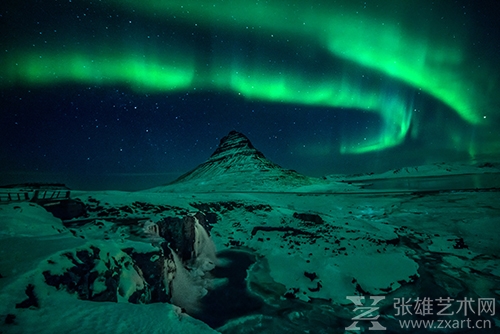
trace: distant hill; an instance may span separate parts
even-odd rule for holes
[[[437,163],[426,165],[393,169],[379,174],[371,173],[348,175],[330,175],[325,178],[331,180],[349,180],[353,181],[368,180],[390,179],[405,178],[422,178],[435,177],[454,176],[476,174],[482,174],[489,173],[493,174],[500,173],[500,163],[483,162],[472,164],[464,164],[440,162],[442,163]]]

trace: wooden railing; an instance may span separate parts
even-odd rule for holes
[[[30,192],[10,192],[0,191],[0,203],[11,202],[26,201],[30,201],[31,199]]]
[[[70,197],[70,191],[68,190],[35,190],[33,196],[31,200],[34,201],[44,201],[62,199],[69,199]]]
[[[0,189],[0,203],[20,202],[24,201],[43,202],[55,200],[62,200],[70,198],[70,190],[44,190],[22,191],[10,191],[6,189]]]

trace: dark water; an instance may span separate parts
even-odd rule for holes
[[[262,300],[248,291],[246,284],[247,270],[255,261],[255,256],[247,252],[230,250],[218,253],[218,258],[227,260],[227,264],[217,267],[212,271],[212,275],[216,278],[228,278],[227,283],[212,290],[201,300],[201,311],[197,314],[193,316],[206,323],[213,328],[220,327],[229,320],[257,312],[262,308],[263,304]]]
[[[380,179],[360,181],[359,183],[364,183],[363,188],[369,190],[390,190],[413,191],[435,191],[458,190],[481,189],[500,188],[500,174],[478,174],[460,175],[433,177],[407,177],[391,179]],[[355,185],[358,181],[351,182]]]

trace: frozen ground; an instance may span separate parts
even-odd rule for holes
[[[141,237],[140,231],[144,222],[198,210],[215,214],[217,218],[211,233],[218,250],[242,250],[253,254],[256,260],[247,271],[246,285],[249,292],[261,301],[261,306],[247,311],[242,307],[240,314],[216,330],[225,333],[262,333],[299,332],[324,333],[341,332],[353,322],[354,306],[345,296],[364,295],[385,296],[380,312],[380,323],[392,331],[402,332],[398,320],[419,318],[414,315],[399,318],[394,303],[397,298],[411,298],[413,308],[416,298],[450,297],[455,300],[493,298],[497,308],[500,291],[499,255],[500,251],[500,205],[498,189],[423,193],[361,193],[347,190],[344,194],[281,192],[174,193],[155,190],[134,193],[110,191],[102,192],[71,192],[73,197],[96,209],[87,219],[63,223],[36,204],[25,201],[0,205],[1,238],[0,247],[0,297],[1,333],[103,332],[110,333],[149,332],[153,333],[210,332],[214,330],[169,303],[141,304],[98,302],[79,299],[76,294],[47,285],[42,273],[47,270],[63,272],[70,264],[61,261],[61,254],[96,246],[114,255],[129,247],[145,252],[152,247],[152,241]],[[498,332],[500,325],[498,314],[471,314],[467,316],[457,313],[445,320],[488,320]],[[29,300],[28,285],[33,285],[37,303],[24,308],[18,306]],[[215,291],[224,291],[224,281],[221,281]],[[439,316],[433,314],[426,317],[439,320]],[[459,332],[474,331],[461,328]],[[202,319],[202,315],[191,314]]]

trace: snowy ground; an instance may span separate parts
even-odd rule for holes
[[[320,186],[304,188],[297,192],[202,192],[145,191],[132,193],[115,191],[95,192],[72,192],[72,196],[91,206],[101,208],[86,220],[65,224],[36,204],[21,202],[0,205],[0,333],[53,333],[58,332],[87,333],[91,331],[98,333],[195,333],[214,332],[211,328],[168,303],[142,304],[99,302],[78,299],[76,295],[45,284],[42,273],[49,269],[55,272],[54,262],[64,270],[60,255],[97,245],[113,254],[130,247],[146,251],[151,245],[151,241],[137,236],[144,222],[201,210],[214,213],[218,220],[211,233],[218,250],[237,249],[253,253],[257,260],[248,271],[246,286],[266,304],[262,309],[233,320],[217,330],[224,333],[264,333],[297,332],[324,333],[343,332],[357,314],[348,296],[360,295],[385,296],[380,305],[380,323],[395,332],[403,332],[397,320],[414,319],[489,321],[496,332],[500,331],[500,316],[477,311],[478,298],[493,298],[497,311],[500,297],[500,205],[498,190],[415,193],[371,193],[343,184],[326,186],[324,181]],[[433,314],[400,316],[394,302],[400,298],[411,299],[409,310],[417,306],[416,298],[453,298],[454,315],[438,317],[436,306]],[[473,298],[475,314],[465,315],[458,310],[458,300]],[[26,308],[15,306],[30,299],[26,293],[28,285],[33,285],[37,303]],[[466,328],[454,328],[454,332],[475,332]],[[325,188],[337,190],[335,194],[317,191]],[[370,326],[369,321],[359,324],[364,330]],[[123,224],[125,217],[135,225]],[[97,212],[106,212],[98,217]]]

